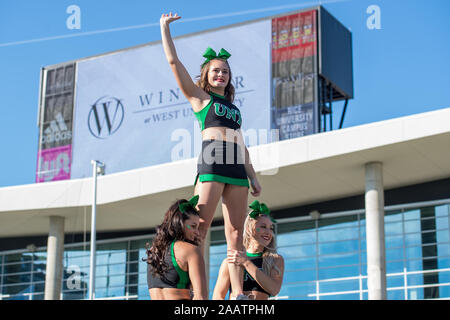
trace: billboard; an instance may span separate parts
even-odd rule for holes
[[[72,151],[71,178],[79,178],[91,176],[92,172],[90,161],[95,159],[105,163],[107,174],[196,157],[200,153],[201,139],[199,126],[191,107],[181,92],[166,60],[162,46],[158,43],[77,62],[77,74]],[[223,47],[232,54],[229,62],[232,73],[232,80],[236,90],[235,104],[240,110],[243,118],[242,131],[250,137],[258,136],[259,130],[270,131],[270,48],[271,20],[266,20],[236,27],[207,32],[174,40],[178,55],[193,79],[200,74],[200,66],[204,60],[202,53],[209,46],[218,51]],[[248,139],[247,144],[251,145],[261,143],[258,139]]]
[[[271,127],[279,130],[280,141],[312,134],[318,132],[318,104],[316,92],[317,72],[317,10],[308,11],[272,19],[272,86],[273,94]]]
[[[71,63],[59,67],[43,69],[43,77],[44,81],[42,99],[39,118],[39,138],[36,177],[36,182],[42,182],[70,179],[72,133],[73,111],[73,102],[75,71],[75,64]]]
[[[91,160],[105,162],[107,174],[197,157],[201,149],[201,132],[192,108],[181,92],[166,60],[162,45],[158,42],[102,55],[44,69],[39,127],[40,131],[36,182],[88,177],[92,175]],[[188,35],[174,39],[178,55],[193,79],[200,75],[200,66],[204,60],[202,54],[207,47],[211,47],[217,52],[223,47],[233,55],[228,61],[232,72],[232,81],[236,90],[235,103],[242,113],[242,132],[247,146],[300,137],[320,132],[325,103],[335,100],[353,97],[351,42],[351,33],[320,6],[310,9]]]

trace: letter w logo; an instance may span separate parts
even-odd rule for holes
[[[94,136],[101,139],[105,139],[117,131],[121,125],[123,121],[124,115],[124,108],[120,100],[113,97],[109,97],[105,96],[97,100],[91,108],[88,117],[88,126],[91,133]]]

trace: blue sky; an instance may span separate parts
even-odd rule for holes
[[[41,67],[160,40],[159,19],[163,12],[178,12],[185,21],[172,25],[172,35],[176,36],[263,17],[321,4],[333,15],[352,31],[353,40],[354,98],[349,103],[343,127],[359,125],[449,107],[450,103],[449,77],[450,71],[450,21],[449,16],[450,0],[359,0],[245,1],[229,0],[206,5],[204,1],[168,1],[58,0],[1,0],[0,5],[0,111],[0,187],[34,183],[37,157],[38,139],[37,119],[40,72]],[[70,15],[66,11],[70,5],[77,5],[81,12],[81,29],[68,30],[66,22]],[[366,23],[370,15],[366,11],[371,4],[380,7],[381,29],[370,30]],[[338,126],[343,103],[335,103],[333,125]],[[199,48],[200,55],[204,48]]]

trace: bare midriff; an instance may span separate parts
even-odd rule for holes
[[[240,132],[226,127],[211,127],[204,129],[202,132],[202,140],[219,140],[232,142],[237,143],[241,143],[239,142],[243,140],[242,139]]]
[[[190,294],[190,290],[188,289],[166,288],[151,288],[153,289],[149,289],[150,296],[152,300],[191,300]]]

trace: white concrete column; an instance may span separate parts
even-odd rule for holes
[[[385,250],[384,215],[384,193],[382,173],[382,163],[378,162],[372,162],[365,165],[365,184],[366,188],[365,197],[366,225],[367,262],[368,286],[368,294],[369,300],[384,300],[387,298],[386,289],[386,273]]]
[[[45,282],[45,300],[59,300],[60,298],[62,284],[63,266],[64,238],[64,217],[56,216],[50,216],[50,228],[47,247],[46,281]]]

